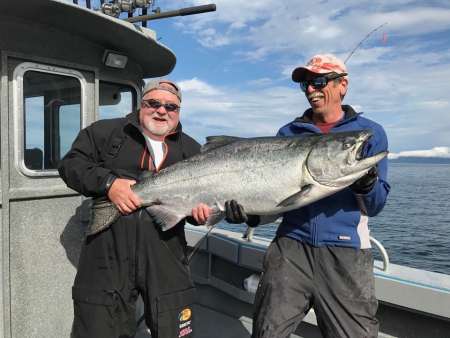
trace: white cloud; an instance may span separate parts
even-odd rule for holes
[[[292,69],[305,64],[315,54],[332,53],[345,60],[359,43],[364,40],[347,62],[349,74],[349,89],[344,102],[384,126],[388,136],[391,155],[408,153],[417,149],[430,149],[428,153],[450,145],[449,83],[450,75],[450,2],[437,0],[344,0],[340,1],[326,0],[312,2],[303,0],[284,0],[276,3],[264,0],[245,1],[235,0],[214,0],[218,11],[173,19],[170,23],[175,27],[178,45],[177,58],[189,66],[189,75],[184,75],[178,64],[175,70],[183,91],[182,122],[186,131],[202,143],[206,135],[224,134],[246,136],[274,135],[281,126],[301,115],[308,105],[297,84],[291,82]],[[157,4],[164,11],[209,4],[210,0],[176,0]],[[93,7],[100,7],[100,0],[91,1]],[[383,33],[387,36],[386,43],[381,42]],[[388,24],[372,33],[372,31],[384,23]],[[200,54],[206,62],[198,62]]]
[[[202,81],[195,77],[196,78],[194,78],[190,80],[179,81],[178,83],[182,90],[182,93],[186,92],[184,91],[190,92],[194,92],[206,95],[216,95],[220,93],[210,85],[205,82]]]
[[[243,2],[239,0],[216,0],[217,11],[186,17],[173,21],[182,37],[189,36],[194,42],[188,57],[190,64],[203,75],[197,75],[190,70],[189,76],[178,76],[188,81],[181,81],[183,90],[183,112],[185,129],[201,142],[204,136],[219,133],[243,136],[273,135],[283,125],[301,115],[308,105],[297,84],[291,82],[292,69],[305,64],[315,54],[332,53],[345,60],[359,43],[381,24],[388,23],[370,35],[357,49],[347,62],[349,74],[349,89],[344,102],[384,126],[388,135],[390,150],[394,153],[419,149],[431,149],[450,145],[450,134],[447,130],[450,123],[449,107],[450,49],[449,41],[450,31],[450,5],[449,1],[401,0],[380,0],[368,1],[354,0],[309,2],[302,0],[285,0],[277,3],[260,0]],[[208,4],[210,0],[176,0],[163,5],[165,10]],[[209,62],[198,63],[192,56],[196,53]],[[387,37],[386,43],[382,43],[383,32]],[[176,57],[183,58],[184,49]],[[177,68],[175,73],[180,75],[181,70]]]
[[[450,147],[435,147],[435,148],[428,150],[424,150],[406,151],[395,154],[396,153],[389,153],[388,156],[389,159],[396,159],[399,157],[431,157],[446,158],[450,158]]]
[[[179,82],[183,92],[183,101],[180,119],[183,125],[183,130],[203,144],[206,136],[225,135],[245,137],[268,136],[274,136],[281,126],[291,121],[294,117],[291,107],[298,105],[299,91],[291,88],[279,87],[265,79],[251,81],[234,86],[225,86],[218,89],[195,78],[191,80]],[[253,91],[256,87],[259,91]]]

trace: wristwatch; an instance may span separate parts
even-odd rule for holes
[[[118,178],[112,175],[110,175],[107,180],[105,187],[107,194],[108,192],[111,187],[113,183],[113,182]]]

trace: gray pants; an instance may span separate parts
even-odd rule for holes
[[[375,316],[378,306],[374,288],[373,257],[370,249],[358,249],[339,247],[330,247],[316,248],[285,237],[276,237],[268,248],[264,260],[263,272],[255,299],[252,338],[282,338],[290,336],[312,307],[315,311],[319,328],[324,337],[377,337],[379,324]]]

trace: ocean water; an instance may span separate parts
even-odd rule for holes
[[[388,180],[391,186],[386,206],[380,214],[370,219],[369,224],[371,231],[371,236],[378,240],[383,245],[387,252],[391,263],[450,275],[450,165],[442,164],[415,164],[389,163]],[[267,224],[256,228],[254,236],[272,239],[278,226],[277,224]],[[217,225],[218,228],[245,233],[246,225],[234,225],[222,222]],[[378,250],[374,245],[372,250],[376,260],[382,260]]]

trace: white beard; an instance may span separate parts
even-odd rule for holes
[[[164,127],[159,127],[159,124],[158,127],[154,126],[154,125],[151,120],[147,125],[147,130],[152,134],[160,136],[166,135],[169,131],[169,127],[168,124],[165,124]]]

